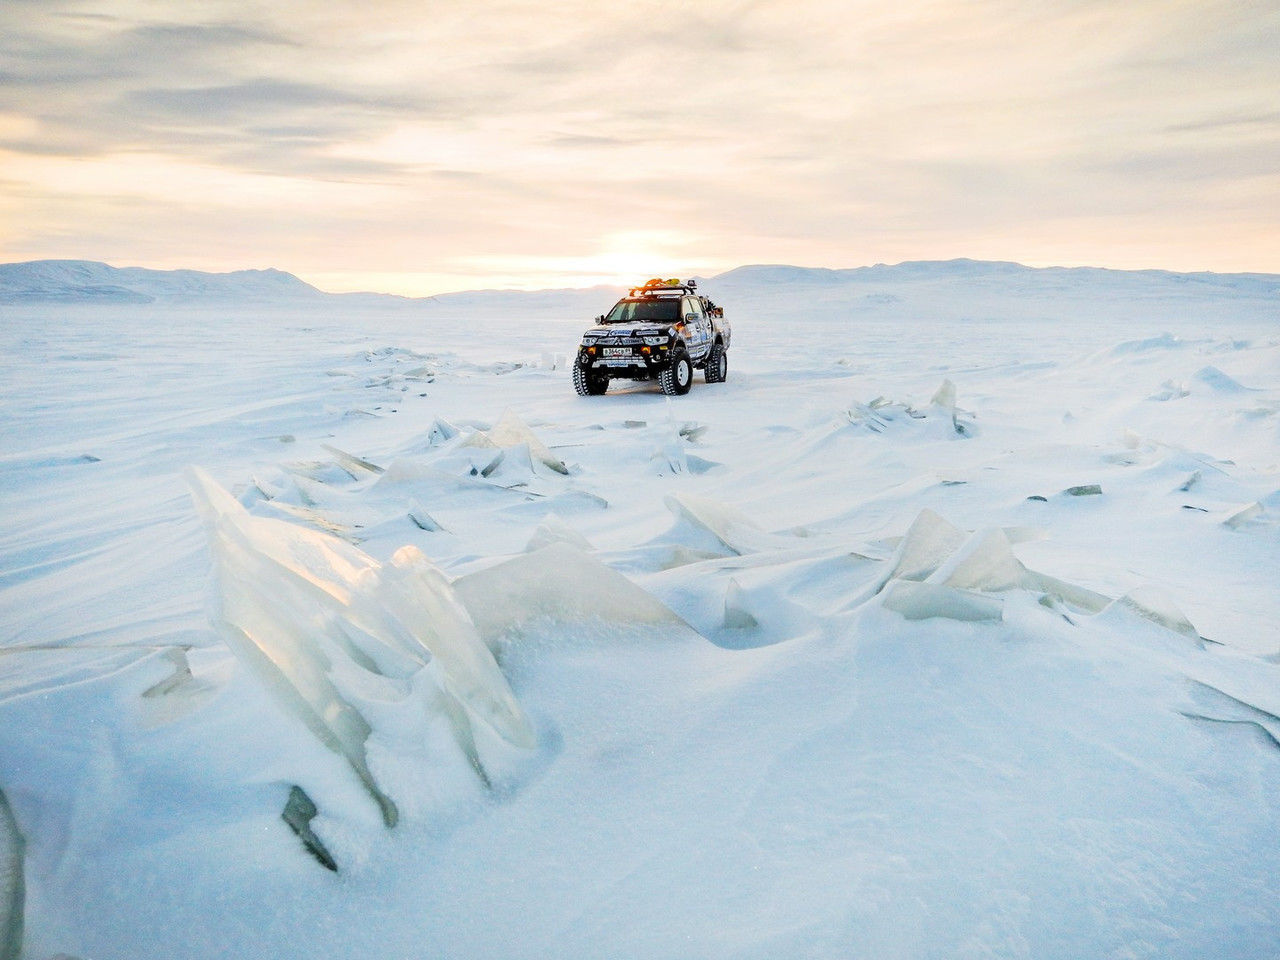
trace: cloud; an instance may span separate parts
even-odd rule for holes
[[[333,273],[343,257],[369,271],[390,259],[517,257],[547,259],[603,251],[618,232],[680,229],[703,245],[703,259],[797,260],[843,266],[862,251],[907,250],[907,256],[978,253],[1033,260],[1055,228],[1054,255],[1105,261],[1108,235],[1126,234],[1122,255],[1147,246],[1150,262],[1214,266],[1231,246],[1230,223],[1244,217],[1239,256],[1259,256],[1253,225],[1276,222],[1274,156],[1280,153],[1279,8],[1267,0],[899,0],[706,0],[695,5],[650,0],[614,7],[578,0],[549,5],[507,0],[380,1],[218,0],[183,7],[132,0],[8,0],[0,6],[0,158],[6,178],[57,198],[9,219],[5,247],[49,256],[36,215],[72,224],[76,207],[108,220],[120,211],[99,198],[121,192],[160,211],[189,185],[177,223],[191,256],[253,237],[271,248],[245,252],[246,265],[267,257],[298,269],[289,244]],[[95,234],[128,246],[132,221],[94,226]],[[315,235],[330,228],[344,240],[329,246]]]

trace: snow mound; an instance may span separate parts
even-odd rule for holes
[[[386,566],[338,539],[279,520],[254,517],[200,469],[188,471],[192,495],[205,522],[213,556],[216,586],[214,624],[227,645],[285,709],[300,719],[323,744],[344,757],[391,827],[399,813],[368,765],[367,743],[374,730],[376,712],[396,703],[409,715],[424,706],[413,702],[414,678],[425,670],[436,688],[463,750],[478,765],[473,728],[482,724],[514,747],[528,749],[535,743],[533,732],[506,681],[444,576],[414,547],[403,547]]]
[[[483,570],[461,576],[452,585],[484,639],[492,643],[534,620],[568,621],[594,619],[627,624],[680,623],[680,618],[661,602],[616,571],[584,553],[577,545],[560,541],[498,563]]]

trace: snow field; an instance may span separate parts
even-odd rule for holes
[[[0,542],[0,787],[14,814],[1,865],[23,854],[24,957],[252,956],[559,957],[1269,957],[1280,937],[1278,828],[1280,553],[1280,336],[1273,307],[1216,289],[1210,316],[1194,300],[1100,297],[1072,323],[1045,324],[1056,297],[987,279],[994,317],[956,318],[910,283],[885,291],[715,289],[736,327],[729,380],[671,401],[645,385],[616,385],[605,398],[576,398],[555,355],[571,353],[580,318],[527,319],[462,304],[449,317],[361,307],[24,306],[4,323],[6,453],[0,465],[5,527]],[[295,785],[317,806],[310,827],[339,869],[327,871],[280,816]],[[199,519],[183,473],[193,464],[206,519]]]

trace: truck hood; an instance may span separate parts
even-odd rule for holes
[[[629,325],[625,324],[597,325],[587,329],[584,334],[595,336],[624,337],[666,336],[669,329],[673,326],[673,322],[650,323]]]

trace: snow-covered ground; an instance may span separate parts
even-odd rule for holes
[[[650,385],[615,385],[604,398],[577,398],[563,366],[591,314],[607,310],[616,292],[458,295],[422,302],[317,295],[274,273],[209,285],[197,275],[137,288],[88,264],[80,293],[58,271],[0,277],[0,644],[0,957],[22,936],[22,958],[655,958],[1276,957],[1280,922],[1280,277],[1061,271],[961,262],[837,271],[747,267],[704,283],[735,327],[728,382],[668,400]]]

